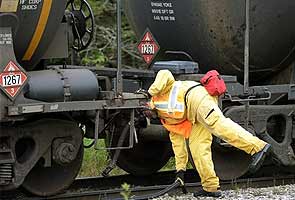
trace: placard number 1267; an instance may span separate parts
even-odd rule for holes
[[[21,85],[21,76],[20,74],[14,75],[16,74],[12,75],[14,74],[10,74],[8,75],[2,76],[2,82],[4,87],[10,86],[14,86]]]

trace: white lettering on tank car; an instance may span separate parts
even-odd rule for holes
[[[29,4],[37,4],[41,3],[41,0],[29,0]]]
[[[172,3],[163,3],[163,6],[166,7],[172,8]]]
[[[154,7],[163,7],[163,6],[162,2],[151,2],[151,6]]]
[[[12,34],[10,33],[1,33],[0,36],[0,45],[11,45],[12,43]]]
[[[22,5],[21,9],[24,10],[37,10],[38,6],[37,8],[37,5]]]
[[[154,21],[164,21],[162,22],[176,21],[175,12],[173,7],[173,3],[171,2],[161,2],[151,1],[151,9],[152,17]],[[170,0],[166,0],[168,1]]]
[[[161,9],[152,9],[152,13],[155,14],[161,14]]]
[[[168,9],[162,9],[161,12],[161,14],[168,14],[169,13]]]
[[[43,0],[21,0],[21,5],[22,3],[21,10],[37,10],[39,5],[42,1]]]
[[[155,21],[159,21],[160,20],[160,16],[153,16],[153,18]]]

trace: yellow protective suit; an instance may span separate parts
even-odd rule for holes
[[[173,151],[175,155],[175,167],[177,171],[183,170],[184,172],[186,169],[186,168],[188,160],[188,156],[186,144],[184,136],[171,132],[169,134],[170,140],[172,144]]]
[[[218,191],[219,185],[219,180],[214,170],[211,152],[212,134],[218,137],[232,145],[252,155],[262,150],[266,143],[258,138],[254,136],[239,125],[230,119],[225,117],[218,106],[217,98],[209,95],[205,88],[199,85],[190,91],[187,96],[187,111],[186,109],[187,119],[193,124],[192,131],[189,140],[189,145],[195,165],[201,178],[201,182],[204,190],[210,192]],[[185,140],[183,136],[174,133],[170,133],[170,138],[175,156],[177,170],[185,169],[188,160],[187,152],[185,144]],[[157,75],[155,81],[148,90],[151,95],[161,95],[162,91],[169,92],[174,80],[173,76],[169,70],[161,70]],[[175,121],[175,118],[170,120]]]
[[[160,97],[165,96],[163,97],[169,96],[169,94],[175,81],[175,80],[172,74],[169,70],[160,70],[157,75],[154,82],[153,83],[150,87],[148,91],[150,95],[154,97],[156,96]],[[177,134],[173,132],[170,132],[169,136],[172,143],[172,147],[175,155],[176,169],[177,171],[182,170],[186,170],[186,166],[188,161],[188,156],[186,147],[185,138],[181,135]],[[164,119],[167,123],[172,124],[176,124],[186,119],[186,113],[184,113],[183,119],[177,119],[169,117],[168,117],[164,114],[163,114],[162,110],[157,110],[158,112],[158,116],[162,119]],[[186,90],[190,87],[196,83],[188,80],[185,89],[186,87]],[[150,101],[151,108],[155,109],[157,107],[155,107],[153,99]],[[184,91],[183,96],[184,94],[187,91]]]

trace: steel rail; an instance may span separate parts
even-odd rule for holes
[[[123,191],[120,185],[125,181],[130,184],[131,197],[146,195],[151,195],[160,191],[168,187],[174,182],[175,172],[162,172],[154,176],[149,176],[140,178],[128,175],[124,175],[120,176],[103,178],[102,177],[96,178],[77,179],[74,183],[65,193],[50,197],[33,197],[22,194],[18,194],[19,198],[15,197],[6,198],[2,195],[1,199],[16,199],[33,200],[52,199],[50,200],[59,199],[70,199],[81,200],[85,199],[89,200],[94,199],[114,199],[122,197],[119,193]],[[293,184],[295,183],[295,175],[283,175],[279,176],[274,176],[254,178],[246,178],[220,182],[221,188],[223,190],[252,187],[256,188],[274,186],[278,185]],[[202,187],[197,176],[196,173],[190,170],[186,175],[186,187],[189,192],[193,192]],[[177,195],[182,194],[181,188],[169,192],[170,195]]]
[[[295,177],[293,174],[292,176],[276,177],[251,178],[234,180],[230,181],[223,181],[219,184],[223,190],[254,187],[256,188],[265,187],[289,184],[295,184]],[[89,200],[94,199],[113,199],[121,197],[120,192],[124,191],[120,188],[115,188],[113,189],[102,190],[84,191],[78,191],[70,193],[66,193],[59,195],[51,197],[42,198],[38,197],[32,198],[23,198],[26,200],[35,200],[39,199],[42,200],[49,199],[53,200],[58,199],[71,199],[80,200],[85,199]],[[170,183],[165,185],[143,186],[139,186],[131,187],[131,195],[130,199],[132,199],[132,196],[135,197],[143,195],[152,194],[160,191],[170,186]],[[186,187],[189,192],[193,192],[202,187],[200,181],[195,183],[187,183]],[[173,191],[169,192],[170,195],[178,195],[182,193],[179,187],[178,189]]]

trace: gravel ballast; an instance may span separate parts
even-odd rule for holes
[[[222,196],[218,198],[208,197],[201,197],[197,198],[193,197],[192,193],[190,193],[186,195],[174,196],[170,196],[167,194],[163,196],[156,198],[156,200],[173,200],[177,199],[180,200],[199,199],[208,200],[212,199],[225,200],[270,200],[268,199],[275,200],[295,200],[295,185],[293,184],[291,185],[287,185],[270,187],[262,188],[252,188],[242,189],[230,190],[222,191]]]

